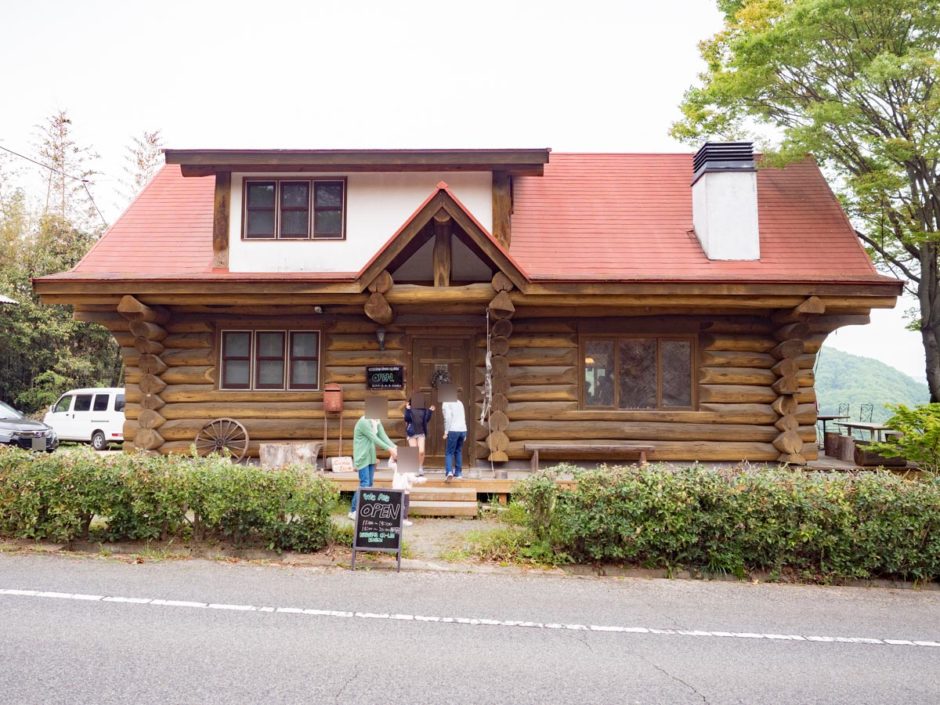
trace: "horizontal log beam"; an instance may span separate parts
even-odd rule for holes
[[[771,403],[779,396],[769,387],[745,385],[701,385],[699,389],[699,400],[703,403],[756,403],[760,404]]]
[[[185,366],[168,368],[162,373],[161,378],[167,385],[183,384],[216,383],[217,371],[214,366],[206,365],[201,366]]]
[[[775,364],[776,359],[768,353],[740,351],[720,351],[708,350],[702,352],[701,359],[702,367],[741,368],[750,368],[769,369]]]
[[[541,385],[537,386],[527,385],[523,385],[510,388],[506,395],[510,402],[531,401],[577,401],[578,397],[575,386],[563,385]]]
[[[751,352],[765,353],[771,351],[777,344],[772,337],[749,336],[726,334],[702,335],[701,342],[701,348],[706,351]]]
[[[693,423],[645,422],[636,421],[627,423],[589,420],[579,421],[534,421],[512,422],[507,432],[510,440],[565,440],[610,439],[656,441],[755,441],[771,443],[781,434],[774,426],[714,423],[710,424]]]
[[[397,284],[384,295],[388,303],[394,305],[429,305],[433,306],[451,304],[476,304],[485,305],[489,303],[496,293],[490,283],[480,283],[460,286],[439,287]]]
[[[774,383],[777,378],[772,371],[758,368],[736,367],[705,367],[700,370],[699,379],[699,384],[719,384],[768,386]]]
[[[186,348],[182,349],[169,350],[163,353],[161,358],[167,367],[176,367],[198,365],[213,365],[216,361],[216,357],[215,353],[212,349],[204,348]]]
[[[207,349],[213,347],[213,336],[209,333],[175,333],[167,336],[163,341],[163,345],[168,349]]]
[[[648,441],[656,447],[655,451],[648,456],[652,460],[664,461],[669,460],[684,461],[737,462],[745,460],[753,462],[775,462],[779,453],[771,443],[751,442],[699,441],[690,442],[682,441],[664,441],[654,442],[648,439],[638,439],[639,442]],[[599,458],[589,450],[592,445],[598,445],[602,440],[581,441],[585,447],[583,451],[572,452],[570,460],[582,459],[608,460],[613,464],[623,463],[626,461],[609,458]],[[511,441],[506,451],[511,460],[526,460],[532,455],[524,450],[525,441]],[[613,443],[624,440],[620,438],[606,439]],[[567,442],[564,438],[556,440]]]
[[[323,438],[323,421],[316,419],[258,419],[246,418],[238,419],[245,427],[251,439],[260,440],[318,440]],[[212,418],[202,419],[179,419],[165,422],[160,428],[160,433],[165,440],[183,441],[192,440],[203,426],[210,422]],[[382,424],[390,438],[398,444],[404,445],[405,429],[403,420],[388,420]],[[352,435],[357,418],[343,418],[343,437],[349,440],[349,451],[352,451]],[[330,417],[329,422],[328,434],[334,438],[338,436],[339,428],[337,417]]]

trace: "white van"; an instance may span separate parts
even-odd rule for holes
[[[105,450],[111,442],[124,442],[123,434],[125,399],[125,390],[121,388],[89,388],[72,390],[62,395],[44,416],[44,422],[55,430],[60,440],[90,442],[96,450]]]

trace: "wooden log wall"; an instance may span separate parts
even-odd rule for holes
[[[615,318],[591,322],[544,317],[525,318],[504,307],[493,317],[490,340],[493,389],[490,424],[475,424],[474,455],[478,459],[526,461],[525,441],[562,441],[586,446],[581,456],[590,457],[589,447],[607,441],[632,440],[654,444],[653,460],[704,461],[804,462],[816,458],[816,415],[813,370],[816,354],[829,331],[846,323],[846,316],[818,314],[791,321],[793,313],[712,317],[679,316]],[[297,310],[278,317],[279,309],[259,307],[248,315],[220,314],[197,307],[179,306],[164,310],[127,300],[121,311],[81,311],[75,315],[107,326],[120,344],[126,370],[125,447],[171,453],[188,452],[197,432],[209,421],[226,415],[243,422],[251,437],[249,455],[258,456],[258,443],[267,440],[322,440],[326,424],[326,457],[340,454],[339,435],[342,428],[343,453],[350,454],[353,428],[363,409],[366,392],[365,365],[403,365],[410,374],[404,323],[388,323],[383,351],[374,334],[378,324],[361,314],[329,317]],[[580,409],[580,336],[600,330],[614,334],[644,332],[689,334],[697,340],[696,409],[660,411]],[[335,382],[344,386],[345,410],[342,416],[324,413],[321,391],[218,391],[217,332],[226,328],[320,329],[321,333],[321,386]],[[403,406],[406,390],[385,392],[391,403],[387,430],[394,441],[404,442]],[[483,400],[486,340],[480,325],[474,371],[476,419]],[[508,290],[494,280],[492,300]]]
[[[165,326],[171,316],[165,308],[148,306],[128,294],[122,298],[116,310],[128,321],[128,331],[133,337],[133,351],[121,348],[124,356],[126,385],[136,381],[136,388],[132,404],[125,389],[125,424],[124,435],[127,448],[151,452],[158,451],[165,442],[159,431],[166,419],[159,413],[165,403],[159,395],[165,385],[160,376],[169,368],[163,357],[166,347],[163,341],[169,336]],[[133,421],[136,413],[136,423],[128,427],[128,420]]]
[[[199,429],[213,419],[226,416],[239,420],[250,434],[248,456],[259,457],[259,442],[284,440],[328,440],[320,458],[340,455],[340,430],[342,434],[342,454],[351,455],[354,425],[364,411],[364,401],[367,394],[365,365],[405,365],[404,334],[389,325],[382,351],[375,336],[376,324],[361,317],[328,320],[312,315],[305,318],[238,318],[229,323],[223,318],[210,319],[192,314],[175,314],[171,328],[190,330],[199,326],[225,328],[321,329],[321,384],[340,383],[344,389],[344,410],[342,414],[324,413],[322,391],[227,391],[217,389],[217,363],[216,336],[190,332],[168,337],[167,342],[177,347],[163,356],[169,367],[163,376],[169,381],[161,395],[166,404],[161,411],[166,420],[159,430],[166,441],[160,452],[187,453]],[[403,414],[405,391],[388,390],[378,393],[389,398],[390,418],[383,424],[391,438],[402,445],[405,441]]]
[[[809,297],[791,311],[780,311],[771,318],[776,325],[773,336],[778,343],[771,352],[776,362],[771,370],[775,378],[770,388],[779,395],[771,405],[778,416],[774,427],[780,432],[773,442],[775,447],[780,453],[778,460],[783,463],[805,465],[809,453],[817,454],[815,433],[809,444],[799,432],[799,422],[797,415],[801,386],[799,361],[804,354],[810,331],[808,319],[825,313],[825,305],[818,297]]]
[[[681,317],[657,324],[665,331],[679,332],[675,325],[698,339],[697,385],[699,406],[694,410],[586,410],[579,407],[579,334],[577,322],[545,319],[515,319],[512,324],[512,337],[508,339],[506,409],[507,458],[520,461],[529,457],[524,448],[525,441],[557,441],[586,446],[577,456],[590,459],[590,446],[609,441],[632,440],[657,446],[652,460],[678,460],[775,462],[783,455],[774,442],[783,434],[777,425],[781,414],[775,409],[780,393],[773,388],[779,378],[774,325],[770,318],[740,317],[713,319]],[[815,459],[816,415],[813,370],[815,355],[826,335],[821,331],[808,331],[804,349],[791,359],[795,369],[788,381],[796,384],[789,410],[790,437],[799,440],[804,459]],[[612,334],[640,332],[650,321],[608,319],[603,325]],[[477,430],[477,457],[485,458],[491,452],[485,427]],[[482,398],[485,341],[481,341],[477,359],[478,400]]]
[[[504,462],[510,460],[507,451],[510,441],[507,431],[509,424],[508,410],[509,364],[510,337],[513,330],[512,319],[515,309],[509,295],[514,286],[510,279],[501,272],[497,272],[491,281],[495,294],[488,306],[490,320],[489,343],[491,386],[491,394],[489,416],[485,425],[479,425],[486,430],[486,452],[477,456],[486,458],[492,462]],[[485,376],[486,369],[484,357],[483,373]]]

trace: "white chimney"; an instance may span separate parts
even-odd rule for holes
[[[694,230],[708,258],[714,260],[756,260],[760,258],[760,250],[757,207],[757,185],[752,142],[729,142],[725,143],[706,143],[694,157],[692,190]]]

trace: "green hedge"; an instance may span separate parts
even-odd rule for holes
[[[229,540],[237,544],[260,543],[276,550],[314,551],[324,547],[331,537],[330,513],[339,496],[330,482],[297,470],[269,471],[253,466],[236,465],[220,457],[199,458],[137,454],[100,455],[85,449],[51,454],[35,453],[0,447],[0,535],[21,538],[46,539],[63,542],[94,537],[106,540],[215,538]],[[101,519],[92,531],[92,519]]]
[[[526,509],[528,527],[547,555],[578,562],[602,561],[661,568],[682,568],[743,576],[754,571],[797,574],[799,578],[824,581],[849,578],[896,577],[926,581],[940,579],[940,480],[909,481],[883,471],[852,474],[821,474],[781,470],[718,471],[695,467],[675,471],[651,466],[647,468],[609,468],[577,473],[577,489],[558,490],[552,469],[526,480],[518,494]]]

